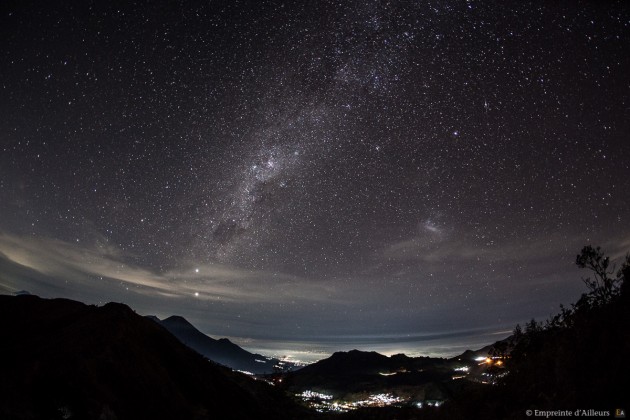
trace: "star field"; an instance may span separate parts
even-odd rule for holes
[[[572,260],[585,243],[599,244],[616,259],[630,251],[630,7],[623,2],[573,3],[447,1],[187,2],[9,2],[0,7],[0,240],[0,288],[9,293],[23,288],[46,297],[65,296],[91,302],[123,301],[142,313],[183,315],[212,336],[231,336],[247,347],[322,350],[359,347],[424,354],[452,354],[458,349],[495,341],[494,333],[509,331],[518,322],[545,317],[578,297],[583,288]]]

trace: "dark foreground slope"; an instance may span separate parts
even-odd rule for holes
[[[495,386],[487,387],[479,392],[458,395],[430,416],[424,417],[431,419],[468,419],[473,418],[496,419],[525,419],[527,410],[569,410],[574,413],[578,408],[580,417],[589,417],[588,410],[595,410],[597,416],[612,417],[616,409],[628,409],[630,405],[627,383],[630,376],[630,365],[627,358],[630,353],[630,300],[626,297],[597,308],[590,308],[587,312],[572,314],[570,326],[562,327],[551,326],[531,328],[524,333],[507,363],[509,374]]]
[[[458,394],[440,408],[423,414],[422,419],[518,419],[527,418],[527,412],[565,410],[571,412],[573,417],[614,417],[618,409],[627,413],[630,408],[630,399],[627,386],[630,375],[630,364],[628,360],[630,353],[630,253],[614,276],[609,260],[599,249],[587,245],[577,257],[576,262],[579,267],[591,270],[591,276],[583,280],[589,289],[571,308],[562,307],[560,312],[543,323],[532,320],[522,329],[518,325],[513,338],[514,346],[505,362],[507,374],[496,381],[496,385]],[[376,418],[363,414],[362,419]]]
[[[3,368],[0,377],[0,418],[20,419],[37,418],[99,418],[103,419],[208,418],[302,418],[293,404],[272,387],[215,365],[185,346],[158,324],[136,314],[125,305],[112,303],[98,307],[63,299],[46,300],[33,296],[0,296],[0,329],[3,337],[0,352]]]

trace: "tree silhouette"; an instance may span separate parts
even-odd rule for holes
[[[590,291],[587,295],[583,295],[583,299],[587,299],[589,304],[601,305],[610,302],[619,292],[619,284],[622,280],[623,276],[622,270],[620,270],[616,278],[611,277],[614,273],[614,267],[610,268],[610,261],[609,257],[605,257],[600,247],[598,246],[594,248],[590,245],[584,247],[576,257],[576,264],[581,268],[585,268],[591,270],[594,276],[593,280],[589,277],[582,279]]]

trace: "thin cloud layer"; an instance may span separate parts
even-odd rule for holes
[[[48,277],[52,285],[65,280],[72,281],[75,287],[85,288],[98,287],[98,282],[120,282],[123,286],[133,288],[135,292],[149,296],[153,295],[174,298],[194,296],[198,298],[219,299],[244,303],[258,301],[274,302],[288,299],[311,300],[330,299],[330,292],[325,285],[310,282],[294,276],[242,269],[221,264],[210,264],[174,269],[161,273],[123,262],[121,252],[113,247],[79,245],[48,238],[24,237],[0,233],[0,252],[7,260]]]

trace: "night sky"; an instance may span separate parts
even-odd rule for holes
[[[0,14],[0,292],[26,290],[44,297],[66,297],[90,303],[125,302],[141,314],[182,315],[212,337],[230,337],[246,348],[307,359],[350,348],[447,356],[504,338],[517,322],[546,318],[585,291],[574,257],[585,244],[599,245],[615,259],[630,251],[630,6],[627,2],[421,0],[415,1],[159,1],[82,1],[2,1]]]

